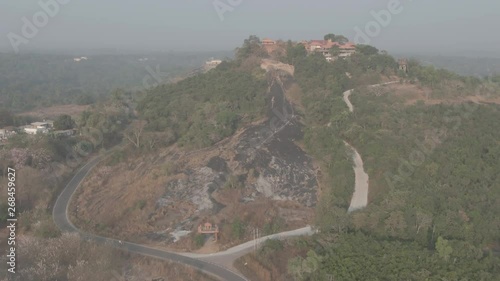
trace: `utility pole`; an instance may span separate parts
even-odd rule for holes
[[[257,251],[259,244],[259,230],[257,227],[256,232],[257,232],[256,245],[256,251]]]
[[[254,244],[253,242],[254,246],[254,255],[256,251],[256,242],[255,244],[256,238],[256,230],[257,229],[253,228],[253,238]]]
[[[253,239],[254,249],[254,253],[256,253],[257,249],[258,249],[260,237],[260,233],[258,228],[253,228]]]

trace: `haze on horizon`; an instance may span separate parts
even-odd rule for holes
[[[19,51],[23,53],[40,50],[97,49],[113,49],[147,51],[201,51],[230,50],[241,45],[242,41],[250,35],[287,40],[321,39],[327,33],[343,34],[352,40],[356,34],[356,26],[363,30],[374,18],[373,13],[388,9],[388,4],[395,0],[361,0],[357,1],[323,0],[309,1],[287,0],[274,1],[256,0],[146,1],[116,0],[99,1],[95,0],[57,0],[68,4],[60,4],[60,11],[48,19],[47,24],[39,29],[36,35],[19,45]],[[500,57],[500,37],[496,35],[496,28],[500,26],[500,2],[496,0],[482,0],[478,1],[452,0],[433,1],[429,0],[400,0],[400,13],[392,15],[387,27],[382,26],[377,36],[370,37],[369,44],[394,53],[418,53],[448,55],[463,55],[475,57]],[[25,1],[0,1],[0,52],[14,52],[8,34],[22,35],[23,17],[33,22],[33,15],[42,10],[38,0]],[[45,3],[56,0],[40,0]]]

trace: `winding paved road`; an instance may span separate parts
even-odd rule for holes
[[[198,258],[214,257],[221,256],[225,256],[237,254],[241,254],[243,252],[251,251],[256,243],[260,244],[268,240],[273,240],[271,239],[279,240],[293,237],[309,235],[316,233],[317,232],[310,227],[312,226],[308,226],[303,228],[289,231],[270,235],[262,237],[256,240],[249,241],[231,248],[224,251],[219,252],[211,254],[182,253],[182,255],[189,257]]]
[[[351,145],[344,141],[345,145],[352,149],[354,153],[353,155],[355,178],[355,189],[348,210],[350,212],[364,208],[368,205],[369,183],[369,176],[365,171],[363,161],[360,155],[356,149]],[[350,95],[354,92],[354,88],[343,93],[343,98],[349,109],[351,113],[354,111],[354,107],[349,99]],[[398,81],[392,81],[390,82],[382,83],[368,86],[372,88],[392,84],[400,82]]]
[[[166,251],[137,244],[104,237],[84,232],[75,227],[69,219],[68,208],[73,195],[84,179],[97,164],[109,154],[109,152],[95,157],[78,170],[74,176],[68,183],[57,199],[53,209],[53,218],[55,223],[62,232],[77,233],[84,239],[107,245],[133,253],[171,261],[194,267],[221,280],[236,281],[246,281],[247,279],[239,274],[227,268],[232,266],[234,260],[252,251],[254,247],[269,239],[283,239],[291,237],[313,234],[317,232],[309,226],[299,229],[266,236],[254,241],[250,241],[221,252],[211,254],[177,253]]]
[[[107,238],[83,232],[75,227],[69,219],[68,212],[68,207],[74,193],[86,176],[107,154],[95,157],[82,167],[78,171],[66,186],[58,198],[53,209],[53,219],[57,226],[64,232],[77,233],[81,235],[84,239],[108,245],[133,253],[171,261],[194,267],[221,280],[234,281],[248,281],[244,277],[228,269],[210,262],[193,258],[180,254],[166,251],[124,241],[120,243],[119,240]]]
[[[343,97],[344,101],[347,105],[351,113],[352,112],[354,111],[354,107],[350,101],[349,99],[350,95],[354,92],[354,88],[343,93]],[[387,82],[373,85],[367,86],[371,88],[382,86],[398,83],[400,82],[398,81],[389,81],[391,82]]]
[[[356,149],[346,142],[344,141],[345,145],[349,147],[354,153],[353,155],[354,167],[353,167],[355,174],[355,189],[348,210],[350,212],[364,208],[368,205],[369,183],[369,175],[365,172],[364,167],[363,161],[360,155]]]

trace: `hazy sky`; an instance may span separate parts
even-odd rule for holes
[[[60,4],[60,10],[43,26],[42,10],[38,0],[0,0],[0,51],[13,51],[8,34],[23,42],[17,46],[21,52],[39,48],[61,49],[70,48],[110,48],[148,50],[209,50],[232,49],[240,45],[243,39],[253,34],[263,37],[298,40],[305,39],[320,39],[327,33],[343,34],[354,40],[355,26],[363,30],[374,18],[372,11],[388,10],[388,4],[394,0],[222,0],[56,0],[65,4]],[[480,56],[492,55],[500,57],[500,0],[400,0],[399,14],[393,14],[386,27],[381,27],[379,32],[373,28],[370,44],[394,52],[422,52],[444,54],[450,50],[454,54],[466,52]],[[38,12],[39,29],[31,39],[23,35],[23,16],[33,23],[33,16]],[[220,8],[228,10],[217,12],[214,3],[218,3]],[[45,3],[55,0],[40,0]]]

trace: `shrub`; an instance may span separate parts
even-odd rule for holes
[[[234,220],[231,225],[232,236],[236,239],[242,239],[244,236],[246,228],[244,223],[239,219],[238,218]]]
[[[201,248],[203,245],[204,247],[205,241],[205,236],[202,234],[198,234],[196,235],[195,235],[193,239],[196,246],[196,247]]]

